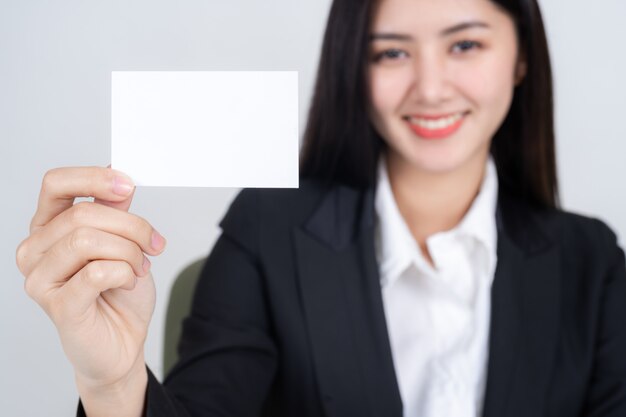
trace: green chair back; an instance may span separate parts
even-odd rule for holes
[[[206,258],[202,258],[188,265],[177,277],[171,289],[166,315],[163,358],[163,375],[167,375],[176,362],[178,358],[177,346],[182,332],[182,323],[185,317],[190,313],[194,290]]]

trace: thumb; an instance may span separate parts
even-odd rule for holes
[[[110,201],[94,198],[94,202],[100,204],[113,208],[121,210],[128,212],[133,199],[136,188],[136,186],[126,200],[120,201]],[[111,163],[106,167],[111,169]]]
[[[103,200],[96,198],[94,200],[95,203],[101,204],[110,207],[128,212],[133,199],[136,188],[135,188],[126,200],[115,202],[111,201]]]

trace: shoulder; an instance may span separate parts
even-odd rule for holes
[[[316,180],[308,179],[300,179],[299,188],[270,189],[266,188],[250,188],[242,189],[233,200],[219,224],[224,234],[238,241],[249,248],[258,244],[257,240],[261,230],[288,228],[302,224],[306,221],[330,190],[334,189],[338,185],[334,184],[325,185]]]
[[[616,232],[604,221],[596,217],[585,215],[571,211],[559,209],[541,213],[536,217],[542,228],[549,234],[549,238],[560,247],[561,255],[570,264],[586,269],[604,270],[608,267],[624,264],[622,250],[619,246]]]
[[[258,218],[265,220],[279,219],[295,221],[301,217],[305,217],[334,185],[324,185],[318,181],[308,179],[301,180],[298,188],[250,188],[242,189],[235,197],[222,221],[227,227],[231,221]]]
[[[591,246],[603,246],[616,244],[617,240],[617,236],[613,229],[604,221],[599,218],[578,213],[566,210],[558,209],[539,215],[539,221],[545,225],[545,229],[551,231],[552,235],[559,243],[576,245]]]
[[[602,265],[613,264],[620,256],[621,251],[618,245],[616,233],[602,219],[559,208],[539,208],[505,190],[500,194],[499,205],[503,230],[528,254],[539,252],[549,247],[555,247],[568,266],[584,264],[595,269],[602,269]]]
[[[617,239],[615,232],[601,219],[561,208],[540,207],[532,204],[527,200],[505,188],[499,190],[498,205],[498,211],[501,216],[502,224],[509,235],[526,247],[532,252],[534,247],[538,249],[552,244],[574,248],[594,250],[616,245]]]

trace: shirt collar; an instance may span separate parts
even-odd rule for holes
[[[376,255],[379,262],[381,273],[381,284],[385,286],[398,277],[412,262],[425,263],[419,248],[398,208],[390,185],[384,155],[380,156],[378,166],[378,176],[375,200],[375,207],[377,222],[375,239]],[[491,265],[495,263],[496,251],[497,229],[495,217],[497,203],[498,181],[496,168],[491,154],[487,161],[483,178],[479,191],[468,211],[458,225],[451,230],[442,233],[451,233],[474,238],[485,247],[491,260]]]

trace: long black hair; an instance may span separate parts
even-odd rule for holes
[[[370,122],[367,109],[370,98],[367,79],[369,29],[376,0],[334,0],[330,10],[322,47],[316,83],[303,142],[300,165],[302,178],[314,178],[326,182],[336,182],[359,188],[369,188],[375,184],[377,161],[385,143]],[[501,186],[532,204],[542,207],[558,207],[558,197],[554,135],[552,73],[546,36],[537,0],[491,0],[510,15],[515,22],[520,50],[525,58],[527,69],[524,79],[516,86],[510,110],[492,140],[491,151],[495,161]]]

